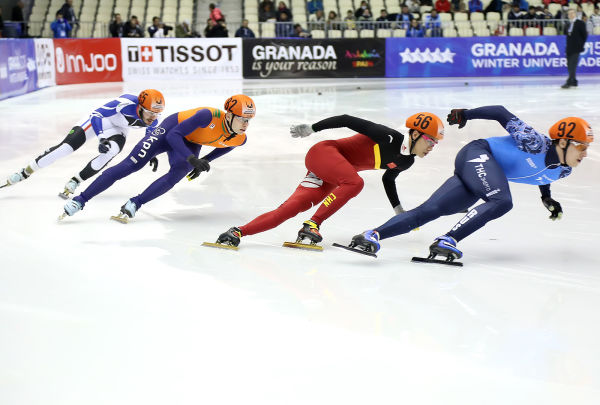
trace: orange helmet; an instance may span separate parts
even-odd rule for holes
[[[444,138],[444,125],[440,118],[433,113],[425,112],[421,112],[413,115],[406,119],[406,127],[410,129],[414,129],[431,137],[439,141]]]
[[[224,105],[224,109],[229,112],[237,116],[248,118],[254,118],[256,111],[255,104],[251,98],[247,96],[242,94],[238,94],[230,97],[226,101]]]
[[[568,117],[560,120],[551,127],[549,131],[549,135],[551,139],[565,139],[575,141],[580,143],[589,144],[594,141],[592,129],[588,123],[581,118],[575,117]]]
[[[153,89],[146,89],[141,92],[138,97],[138,105],[139,105],[146,110],[157,114],[162,112],[165,107],[165,102],[162,93],[157,90]]]

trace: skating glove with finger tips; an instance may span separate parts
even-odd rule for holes
[[[106,139],[105,139],[100,140],[100,141],[98,149],[100,153],[107,153],[110,149],[110,141]]]
[[[563,211],[560,203],[556,201],[550,197],[541,197],[543,203],[547,210],[551,212],[551,214],[548,218],[554,221],[562,218]]]
[[[194,168],[187,176],[188,180],[192,180],[198,177],[200,173],[204,171],[208,172],[210,169],[210,165],[208,160],[204,158],[200,159],[193,155],[190,155],[187,160]]]
[[[447,116],[447,122],[451,125],[458,124],[459,129],[463,128],[466,124],[467,120],[465,114],[466,109],[452,109],[450,113]]]
[[[155,157],[154,157],[149,161],[149,165],[152,167],[152,171],[155,172],[157,171],[158,165],[158,159]]]
[[[290,131],[292,137],[295,138],[302,137],[300,138],[306,137],[313,133],[314,131],[311,125],[303,124],[298,124],[300,125],[295,125],[291,126]]]

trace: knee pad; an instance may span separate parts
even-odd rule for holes
[[[85,132],[82,127],[78,126],[74,126],[71,130],[62,142],[67,144],[73,148],[73,150],[76,150],[84,144],[86,140]]]

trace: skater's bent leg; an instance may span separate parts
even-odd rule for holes
[[[136,197],[131,198],[131,201],[134,202],[138,210],[143,204],[144,204],[162,195],[171,189],[194,168],[186,161],[180,161],[171,167],[169,171],[151,184],[149,187]]]
[[[384,239],[409,232],[416,228],[442,216],[449,215],[462,211],[475,203],[479,199],[471,191],[467,189],[461,179],[455,175],[447,180],[432,194],[430,198],[418,207],[395,216],[385,223],[374,229],[380,234],[380,239]]]
[[[84,169],[79,172],[78,176],[74,176],[80,181],[84,181],[94,176],[101,170],[123,149],[125,142],[125,137],[121,135],[114,135],[107,139],[109,142],[109,148],[107,152],[101,153],[89,162]]]
[[[458,242],[465,238],[482,227],[488,222],[502,216],[512,209],[513,205],[510,193],[506,195],[499,196],[496,198],[492,198],[488,201],[475,207],[468,212],[446,235],[452,237]]]
[[[291,196],[282,204],[276,209],[261,215],[245,225],[238,227],[244,236],[260,233],[276,227],[282,223],[298,214],[312,208],[314,204],[323,200],[327,194],[329,194],[333,186],[327,186],[326,184],[316,188],[311,188],[299,186]]]
[[[48,166],[57,160],[70,154],[81,147],[86,142],[86,134],[82,128],[76,125],[67,135],[62,142],[50,148],[35,159],[35,165],[39,168],[43,168]]]

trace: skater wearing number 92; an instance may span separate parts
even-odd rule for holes
[[[462,148],[456,156],[454,175],[447,180],[420,206],[392,218],[383,225],[355,236],[349,246],[368,252],[377,252],[380,247],[379,241],[408,232],[439,217],[461,212],[472,206],[480,199],[485,202],[473,208],[447,233],[437,238],[430,247],[430,259],[440,255],[451,261],[462,257],[462,252],[456,247],[457,243],[482,227],[488,222],[506,214],[513,206],[509,182],[539,185],[543,206],[550,211],[550,220],[560,219],[563,213],[561,205],[551,197],[550,184],[571,174],[572,168],[577,167],[587,155],[587,149],[593,140],[592,129],[585,120],[575,117],[562,118],[550,128],[548,137],[538,132],[501,106],[487,106],[473,109],[453,109],[447,117],[449,125],[458,124],[461,129],[470,120],[479,119],[496,120],[510,135],[472,141]]]
[[[358,133],[353,136],[335,140],[328,140],[317,143],[308,152],[305,158],[305,164],[308,172],[292,195],[276,209],[260,216],[243,226],[233,227],[218,237],[217,245],[237,246],[242,236],[252,235],[274,228],[288,219],[315,206],[320,205],[310,220],[304,222],[293,247],[321,248],[314,246],[323,239],[319,231],[321,224],[360,192],[363,187],[363,180],[357,173],[364,170],[384,169],[383,182],[386,193],[395,213],[403,212],[394,181],[399,174],[413,165],[415,155],[424,158],[443,137],[443,123],[435,114],[424,112],[415,114],[407,119],[408,135],[404,135],[398,131],[383,125],[348,115],[334,116],[310,125],[303,124],[290,127],[292,137],[305,137],[313,133],[327,129],[346,127]],[[301,242],[305,239],[309,240],[310,246]]]

